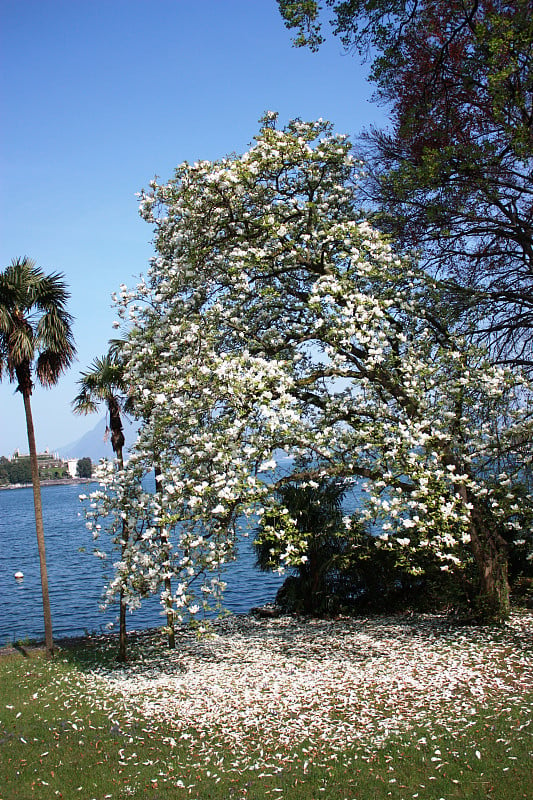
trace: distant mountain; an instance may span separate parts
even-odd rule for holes
[[[59,448],[55,451],[64,459],[89,457],[92,461],[96,463],[102,458],[113,459],[114,454],[111,446],[109,432],[106,436],[106,419],[104,416],[97,424],[94,428],[79,439],[72,443]],[[126,444],[124,449],[126,455],[128,451],[128,445],[132,445],[136,438],[138,423],[129,421],[125,419],[123,421]]]

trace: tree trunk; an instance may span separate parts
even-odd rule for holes
[[[509,617],[510,609],[510,593],[508,579],[508,566],[507,543],[498,532],[493,521],[487,518],[489,514],[482,511],[475,503],[471,516],[472,520],[470,530],[472,551],[477,565],[480,583],[480,594],[478,600],[478,609],[481,620],[485,622],[501,622]]]
[[[119,628],[119,650],[117,658],[119,662],[126,662],[127,658],[127,642],[126,619],[127,608],[124,596],[124,590],[121,588],[120,595]]]
[[[123,662],[127,662],[127,631],[126,620],[127,606],[124,591],[121,587],[120,594],[119,627],[119,644],[118,661]],[[121,557],[123,560],[128,537],[127,521],[123,522]],[[122,446],[117,447],[113,444],[117,457],[119,469],[123,470],[124,466]]]
[[[175,649],[176,645],[175,638],[175,621],[174,616],[171,605],[167,604],[167,617],[168,639],[168,645],[170,649]],[[167,576],[164,580],[165,590],[169,596],[171,593],[171,579]]]
[[[175,621],[172,606],[172,602],[169,598],[171,597],[171,580],[168,575],[164,580],[165,592],[167,596],[166,605],[166,610],[168,637],[168,645],[170,649],[175,649],[176,645],[175,638]],[[156,458],[154,458],[155,481],[156,493],[162,494],[162,486],[160,480],[156,477],[159,473],[159,465]],[[168,537],[161,532],[161,541],[164,548],[168,548]]]
[[[40,564],[45,640],[46,652],[48,657],[52,657],[54,652],[52,624],[48,584],[45,548],[44,529],[42,513],[42,507],[37,453],[34,430],[31,407],[30,394],[27,390],[21,389],[23,395],[30,457],[33,491],[36,532]]]

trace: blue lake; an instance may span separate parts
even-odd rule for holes
[[[42,496],[49,586],[54,638],[104,630],[107,623],[117,622],[117,606],[101,612],[99,607],[104,581],[101,562],[94,556],[92,535],[87,531],[79,494],[91,489],[85,485],[42,486]],[[34,523],[33,494],[31,488],[0,490],[0,646],[8,639],[44,638],[39,563]],[[240,546],[238,560],[228,566],[224,579],[227,583],[224,607],[235,613],[243,613],[273,600],[284,577],[260,572],[256,567],[250,539],[244,538]],[[141,608],[128,616],[128,629],[139,629],[163,624],[158,597],[144,600]],[[23,580],[16,580],[14,574],[20,570],[24,575]]]

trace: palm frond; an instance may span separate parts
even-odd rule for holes
[[[41,272],[40,279],[36,285],[36,293],[35,304],[43,311],[55,310],[68,317],[66,310],[66,304],[70,296],[62,275],[58,273],[54,273],[50,275],[43,275]]]
[[[80,391],[80,393],[73,399],[72,404],[74,413],[87,415],[88,414],[95,413],[98,409],[98,403],[93,398],[90,392],[85,388]]]
[[[72,330],[72,318],[65,309],[69,295],[62,275],[55,273],[48,275],[35,266],[35,262],[26,256],[14,260],[0,275],[0,348],[2,369],[0,375],[6,369],[12,381],[22,366],[31,371],[31,367],[36,358],[36,376],[43,386],[50,386],[56,383],[61,373],[71,365],[76,353]]]
[[[9,354],[9,361],[14,369],[18,365],[26,361],[31,362],[35,354],[35,342],[32,327],[23,321],[17,320],[7,339],[7,346]]]
[[[110,352],[104,356],[95,358],[89,369],[81,373],[81,377],[77,382],[80,387],[80,392],[73,402],[74,412],[79,413],[91,413],[96,410],[98,405],[103,402],[109,405],[115,405],[121,410],[127,406],[126,388],[124,380],[122,366]]]
[[[67,357],[65,352],[58,352],[54,350],[48,350],[41,352],[37,360],[36,369],[36,375],[42,386],[49,387],[56,384],[60,376],[68,367],[71,363],[71,359]]]

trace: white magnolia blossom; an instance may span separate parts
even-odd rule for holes
[[[478,564],[489,544],[499,548],[502,531],[522,528],[516,489],[521,471],[530,464],[531,415],[523,385],[453,334],[453,323],[439,304],[438,288],[412,263],[399,260],[388,242],[363,218],[354,204],[353,187],[357,174],[347,137],[334,134],[328,122],[291,122],[284,131],[275,129],[275,116],[267,115],[253,146],[244,155],[180,165],[168,183],[153,182],[140,197],[140,214],[155,227],[156,250],[147,276],[132,291],[122,285],[115,298],[120,317],[130,323],[129,337],[123,349],[127,380],[141,426],[131,459],[122,473],[105,464],[98,475],[103,488],[92,496],[89,521],[107,516],[108,531],[119,541],[125,519],[131,534],[107,591],[110,599],[122,588],[134,606],[144,594],[161,590],[164,575],[173,579],[172,594],[163,593],[162,604],[179,618],[217,603],[223,586],[217,570],[234,556],[236,524],[255,520],[274,504],[273,491],[283,462],[286,476],[303,455],[315,465],[308,481],[324,475],[366,480],[365,502],[357,514],[387,532],[376,540],[380,546],[432,550],[448,569],[470,543]],[[301,563],[305,542],[292,519],[280,509],[286,564]],[[145,492],[140,481],[157,462],[159,492]]]

